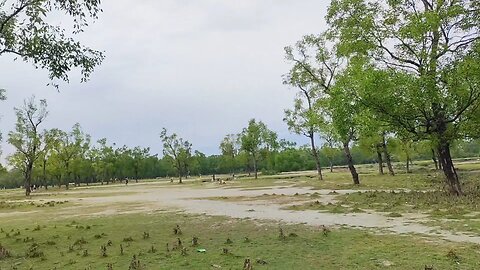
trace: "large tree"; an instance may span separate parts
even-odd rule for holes
[[[294,102],[294,108],[285,111],[285,116],[284,121],[288,124],[289,130],[297,134],[301,134],[309,138],[310,142],[312,156],[314,157],[319,178],[323,179],[319,155],[315,141],[315,137],[320,131],[322,119],[315,105],[319,100],[329,94],[331,88],[334,82],[335,76],[340,65],[339,59],[335,57],[333,48],[326,38],[324,34],[318,35],[309,35],[305,36],[293,46],[285,47],[286,59],[292,63],[292,67],[288,74],[284,76],[284,83],[295,87],[300,90]]]
[[[60,162],[61,167],[62,177],[63,184],[65,184],[67,189],[69,188],[69,183],[73,180],[78,185],[78,180],[76,176],[76,171],[73,169],[78,169],[78,167],[74,166],[76,161],[85,157],[87,152],[90,147],[90,135],[84,133],[81,128],[80,124],[76,123],[70,132],[60,131],[58,139],[58,143],[55,150],[55,154],[57,158]]]
[[[33,63],[34,67],[48,70],[50,80],[60,80],[68,82],[69,78],[68,74],[71,68],[80,68],[83,82],[87,79],[95,67],[101,63],[104,57],[102,52],[94,50],[83,45],[72,37],[84,31],[89,22],[95,20],[100,12],[100,0],[11,0],[2,0],[0,4],[0,56],[6,54],[13,54],[25,61]],[[61,24],[53,24],[51,17],[61,15],[71,19],[70,25],[66,24],[66,20]],[[69,33],[66,29],[65,25],[73,30]]]
[[[285,110],[285,116],[284,120],[287,124],[290,131],[299,134],[306,136],[310,141],[311,153],[314,158],[319,179],[323,181],[322,169],[320,161],[319,153],[317,149],[315,140],[316,136],[320,131],[319,118],[319,114],[314,110],[315,92],[305,88],[299,85],[299,87],[303,96],[296,98],[294,102],[294,108],[292,109]]]
[[[34,164],[34,168],[39,168],[41,171],[41,180],[39,185],[43,185],[48,190],[48,185],[47,174],[49,162],[51,157],[54,150],[58,145],[58,138],[61,130],[56,129],[52,129],[43,131],[42,135],[43,151],[41,151],[40,156],[37,160],[36,164]]]
[[[232,173],[232,177],[235,178],[236,160],[240,150],[239,141],[239,136],[236,134],[229,134],[224,137],[219,147],[222,154],[222,162],[226,168],[228,170]]]
[[[187,175],[188,173],[189,162],[191,161],[192,153],[192,144],[180,137],[174,133],[170,135],[168,134],[167,130],[163,127],[160,137],[163,143],[163,152],[165,156],[170,158],[173,162],[173,165],[177,171],[179,179],[179,183],[182,183],[182,177]]]
[[[355,165],[351,151],[351,145],[358,140],[358,136],[361,125],[361,107],[357,99],[351,94],[351,78],[349,73],[346,71],[337,76],[335,85],[331,89],[328,96],[320,100],[317,105],[321,108],[322,113],[325,114],[325,129],[341,144],[350,173],[354,184],[360,184],[360,180]]]
[[[463,193],[450,153],[450,147],[453,141],[462,136],[468,136],[479,132],[471,126],[478,127],[480,99],[480,52],[478,43],[480,38],[480,9],[479,2],[475,0],[404,0],[397,1],[381,0],[373,1],[361,0],[333,0],[329,9],[327,20],[331,27],[331,31],[339,40],[339,52],[350,57],[366,57],[371,70],[382,72],[362,72],[357,79],[364,82],[363,90],[360,95],[366,105],[381,115],[394,126],[400,126],[405,130],[421,139],[428,139],[434,142],[450,191],[458,196]]]
[[[240,139],[241,149],[248,153],[250,157],[253,164],[254,175],[256,180],[258,177],[258,164],[261,153],[261,151],[267,148],[267,146],[269,131],[265,124],[261,121],[257,122],[255,119],[251,119],[248,124],[248,125],[240,134]]]
[[[139,146],[135,147],[127,152],[130,154],[132,165],[133,171],[133,175],[135,179],[137,183],[142,169],[144,170],[144,164],[145,160],[149,157],[150,148],[142,148]]]
[[[34,96],[24,101],[24,105],[20,108],[15,108],[15,112],[17,117],[17,122],[15,127],[15,131],[10,132],[9,135],[8,142],[15,147],[16,151],[13,155],[9,157],[9,161],[23,173],[25,191],[27,196],[29,196],[31,192],[31,183],[34,163],[40,156],[43,153],[45,144],[43,140],[43,135],[39,127],[44,121],[48,114],[46,101],[42,100],[37,104]]]

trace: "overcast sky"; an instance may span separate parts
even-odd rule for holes
[[[118,145],[151,147],[153,153],[161,153],[160,131],[163,126],[193,143],[194,148],[208,154],[218,153],[218,145],[224,135],[239,132],[252,117],[267,123],[268,127],[278,132],[281,138],[286,138],[303,144],[308,142],[301,137],[290,134],[282,120],[284,109],[292,106],[295,90],[283,85],[281,77],[289,70],[289,65],[284,59],[283,46],[294,44],[303,34],[318,33],[325,29],[324,18],[329,0],[159,0],[102,0],[103,12],[99,18],[80,38],[84,44],[96,49],[105,51],[106,59],[87,83],[80,84],[74,75],[70,84],[61,86],[60,93],[48,85],[47,73],[33,68],[30,64],[16,61],[11,56],[1,56],[0,61],[0,87],[7,90],[7,101],[0,103],[1,109],[0,130],[3,134],[3,158],[13,150],[6,142],[7,133],[14,128],[15,117],[13,107],[20,106],[25,98],[35,94],[37,98],[47,98],[49,114],[45,128],[57,127],[68,130],[77,122],[96,140],[104,137]]]

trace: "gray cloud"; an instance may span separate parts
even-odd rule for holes
[[[145,0],[139,1],[111,0],[103,2],[104,14],[79,38],[87,45],[106,51],[107,57],[86,85],[78,83],[78,76],[73,75],[71,84],[63,85],[60,92],[46,86],[48,82],[46,72],[34,69],[31,65],[16,61],[10,56],[0,58],[0,88],[7,89],[8,100],[2,103],[0,129],[4,136],[3,150],[6,155],[13,150],[4,142],[8,131],[13,129],[15,119],[12,107],[21,105],[23,99],[33,94],[48,101],[50,114],[45,127],[57,127],[68,130],[76,121],[95,139],[105,137],[118,144],[151,146],[154,153],[161,152],[161,145],[158,135],[163,126],[192,142],[195,148],[208,154],[217,153],[219,141],[225,134],[239,132],[252,117],[262,120],[271,128],[279,132],[282,137],[305,143],[303,138],[290,134],[282,120],[284,109],[291,106],[295,91],[282,84],[281,76],[288,71],[289,66],[284,60],[283,47],[294,43],[304,34],[321,32],[325,27],[324,17],[329,1],[307,0],[244,0],[240,1],[210,0]]]

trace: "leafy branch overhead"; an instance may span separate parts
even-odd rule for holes
[[[73,37],[83,32],[86,26],[91,22],[97,19],[100,12],[100,0],[73,0],[69,1],[59,0],[45,0],[41,1],[35,0],[1,0],[0,5],[0,56],[4,54],[12,54],[26,62],[32,63],[35,67],[48,70],[50,79],[68,82],[70,69],[75,68],[80,69],[82,82],[86,81],[94,70],[104,59],[104,53],[93,49],[82,44]],[[52,18],[60,16],[71,18],[70,31],[57,24],[52,23]]]

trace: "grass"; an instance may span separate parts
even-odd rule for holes
[[[339,203],[330,203],[324,204],[318,201],[314,201],[316,202],[310,202],[299,205],[292,205],[284,208],[286,209],[299,211],[308,210],[316,210],[325,212],[336,213],[340,214],[341,213],[352,213],[356,211],[359,212],[363,212],[362,210],[358,209],[358,208],[345,206]]]
[[[370,189],[400,189],[427,190],[443,186],[443,177],[441,173],[437,171],[430,171],[426,173],[422,170],[417,170],[417,172],[412,174],[400,173],[393,177],[388,175],[379,175],[375,172],[365,169],[359,170],[361,185],[353,185],[350,173],[343,169],[338,169],[333,173],[325,172],[323,181],[318,180],[315,176],[301,175],[289,175],[263,176],[256,180],[249,178],[227,182],[226,187],[243,188],[255,188],[291,185],[299,187],[311,187],[314,189],[330,189],[334,190],[349,189],[359,190]]]
[[[474,269],[480,267],[480,255],[478,246],[443,242],[431,242],[411,236],[377,235],[354,229],[335,229],[326,235],[318,228],[299,225],[281,225],[286,237],[279,238],[279,224],[274,223],[201,216],[186,215],[179,213],[165,213],[152,215],[138,214],[76,220],[68,219],[54,222],[44,219],[35,224],[18,224],[14,221],[3,224],[0,238],[1,246],[8,251],[9,256],[0,259],[0,269],[107,269],[107,264],[112,264],[113,269],[128,269],[134,255],[146,269],[210,269],[212,265],[220,266],[224,269],[241,269],[246,258],[251,258],[256,269],[308,269],[316,269],[320,266],[324,269],[384,269],[386,264],[391,269],[421,269],[426,265],[432,265],[437,269]],[[182,249],[171,250],[178,244],[179,238],[187,253],[182,256]],[[178,223],[182,234],[176,235],[172,232]],[[198,237],[198,246],[191,246],[194,237]],[[197,252],[197,249],[206,249],[206,252]],[[165,247],[168,242],[170,251]],[[451,252],[457,257],[452,259]]]
[[[475,187],[467,189],[466,195],[458,197],[452,196],[447,192],[441,190],[421,191],[379,191],[375,190],[371,191],[359,191],[336,196],[334,206],[344,206],[344,208],[357,208],[373,210],[381,212],[418,213],[426,213],[433,217],[440,217],[452,219],[464,218],[465,215],[472,212],[480,212],[480,191]],[[328,210],[328,205],[322,205],[318,203],[310,203],[297,206],[293,209],[303,210],[308,209],[320,209],[324,208]]]
[[[336,173],[325,173],[325,181],[319,181],[312,172],[302,173],[288,173],[272,176],[263,176],[256,180],[246,177],[233,181],[221,186],[192,179],[181,185],[160,181],[150,181],[146,183],[130,184],[126,189],[124,184],[74,188],[69,191],[53,189],[36,193],[32,197],[35,201],[25,200],[22,190],[0,191],[0,214],[12,212],[27,212],[0,219],[0,269],[151,269],[242,269],[245,258],[251,258],[255,269],[424,269],[426,265],[439,269],[480,269],[480,245],[454,243],[412,235],[379,234],[374,232],[347,228],[326,228],[251,220],[156,211],[149,214],[134,213],[137,209],[141,210],[145,203],[115,201],[87,206],[76,203],[73,198],[119,196],[137,192],[137,186],[148,185],[152,187],[229,188],[265,188],[283,186],[309,187],[328,190],[351,189],[358,191],[345,195],[333,194],[336,200],[329,204],[321,202],[324,198],[313,190],[311,194],[287,196],[279,194],[266,194],[255,197],[217,197],[208,199],[237,202],[260,200],[282,204],[303,201],[309,202],[291,207],[295,210],[313,209],[341,214],[371,210],[382,211],[389,217],[399,217],[410,212],[428,213],[430,219],[424,223],[453,231],[480,233],[480,188],[478,182],[480,163],[462,163],[457,166],[467,187],[468,195],[464,197],[450,197],[440,190],[443,185],[443,174],[432,170],[431,164],[418,162],[412,174],[400,173],[395,176],[377,175],[375,165],[358,166],[362,183],[359,187],[352,185],[349,173],[342,168],[336,168]],[[281,226],[283,233],[280,238],[279,231]]]
[[[283,173],[276,175],[272,175],[260,176],[258,180],[251,177],[247,177],[232,181],[227,182],[226,187],[258,188],[263,187],[271,187],[288,185],[292,185],[302,187],[311,187],[315,189],[352,189],[356,190],[369,189],[385,190],[396,189],[425,190],[437,189],[444,186],[444,177],[442,172],[434,170],[433,165],[431,161],[418,161],[411,168],[414,173],[406,173],[403,168],[403,164],[398,163],[394,164],[397,175],[393,177],[387,174],[383,175],[379,175],[377,171],[377,166],[373,164],[356,165],[360,177],[361,185],[353,185],[351,176],[347,168],[339,167],[335,167],[333,174],[326,170],[323,171],[324,177],[324,181],[320,181],[313,171],[297,173]],[[466,175],[480,171],[480,162],[476,161],[471,161],[457,160],[456,165],[459,172],[463,172]]]

